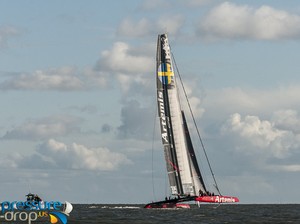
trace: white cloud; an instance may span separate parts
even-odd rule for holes
[[[231,131],[238,133],[242,137],[248,138],[251,139],[252,143],[256,146],[263,148],[268,146],[277,138],[282,136],[286,133],[275,128],[274,129],[274,124],[268,121],[262,121],[256,116],[245,116],[244,120],[242,120],[242,118],[240,114],[236,113],[231,116],[229,120],[228,120],[230,125]]]
[[[223,119],[227,119],[226,117],[232,114],[237,112],[241,114],[255,114],[260,115],[267,116],[273,113],[273,111],[279,111],[287,109],[292,109],[296,110],[300,109],[300,100],[298,96],[300,95],[300,85],[292,85],[290,86],[285,86],[277,88],[261,89],[249,89],[237,87],[233,88],[214,89],[211,91],[207,91],[206,95],[207,99],[205,99],[205,106],[207,111],[210,111],[210,114]]]
[[[272,120],[275,122],[275,126],[281,129],[285,130],[289,130],[296,134],[299,134],[300,132],[300,119],[297,111],[289,109],[290,110],[284,110],[276,111],[273,116]]]
[[[184,89],[187,95],[193,114],[195,118],[200,118],[204,114],[205,110],[203,107],[202,102],[203,104],[201,96],[204,94],[201,91],[201,87],[200,89],[194,81],[194,83],[188,82],[189,83],[184,83]],[[184,93],[182,87],[182,86],[178,81],[178,87],[180,95],[181,101],[181,106],[184,108],[188,109],[188,105],[185,94]]]
[[[201,99],[195,96],[193,96],[189,98],[189,101],[192,108],[193,114],[195,117],[196,118],[200,118],[204,114],[205,110],[202,106],[202,101],[200,100]]]
[[[124,19],[121,23],[117,31],[119,35],[122,35],[132,37],[140,37],[153,36],[153,33],[164,33],[166,32],[173,35],[177,34],[183,26],[185,21],[183,16],[181,15],[173,15],[171,16],[165,16],[161,17],[156,21],[152,21],[148,19],[144,18],[143,18],[138,21],[128,18]]]
[[[6,133],[1,139],[18,139],[35,140],[46,139],[52,137],[65,136],[72,133],[81,131],[78,125],[80,123],[80,119],[75,117],[59,115],[60,116],[54,116],[46,117],[41,119],[33,120],[28,121],[21,125]]]
[[[107,50],[102,52],[101,57],[97,65],[98,70],[103,70],[112,72],[127,73],[134,73],[149,72],[153,66],[153,59],[149,57],[147,57],[143,55],[136,55],[131,52],[135,51],[127,44],[123,42],[118,42],[113,45],[113,48],[109,51]]]
[[[78,91],[87,90],[93,88],[105,88],[114,85],[113,79],[117,79],[123,91],[128,91],[133,83],[137,83],[143,86],[147,84],[151,78],[151,77],[147,75],[149,71],[152,71],[155,66],[154,58],[146,55],[154,53],[154,49],[151,44],[151,53],[147,52],[150,46],[146,45],[135,48],[123,42],[118,42],[113,45],[111,50],[103,50],[99,59],[94,67],[95,68],[87,67],[82,70],[69,66],[44,70],[38,70],[32,73],[21,74],[17,75],[11,75],[11,78],[0,83],[0,90],[40,90],[73,91]]]
[[[278,171],[276,172],[280,171],[293,172],[300,172],[300,164],[294,164],[290,165],[272,165],[268,166],[268,170],[269,169],[273,171]]]
[[[166,16],[159,19],[157,23],[158,25],[159,31],[163,33],[167,32],[169,34],[174,35],[178,33],[183,26],[184,24],[185,19],[184,18],[182,15],[176,15],[172,16]]]
[[[61,168],[76,169],[99,170],[107,171],[117,169],[120,165],[125,164],[131,164],[130,160],[123,154],[115,152],[111,152],[108,148],[89,148],[83,145],[78,144],[74,143],[70,146],[52,139],[49,140],[49,141],[42,145],[38,148],[38,152],[48,159],[50,158],[56,166]]]
[[[53,139],[51,139],[46,142],[40,145],[37,149],[34,154],[28,156],[24,156],[20,154],[16,153],[11,155],[2,155],[0,161],[0,166],[8,168],[17,168],[40,169],[66,169],[83,170],[87,170],[110,171],[118,169],[122,165],[127,165],[132,163],[124,154],[112,151],[106,148],[90,148],[80,144],[74,143],[70,145],[57,141]]]
[[[205,18],[202,18],[198,25],[198,33],[208,39],[253,39],[266,40],[289,39],[298,39],[300,36],[300,15],[291,14],[282,10],[278,10],[266,5],[256,9],[246,5],[238,5],[229,2],[225,2],[211,10]]]
[[[102,57],[97,64],[96,69],[86,68],[82,71],[78,71],[76,68],[68,67],[46,70],[38,70],[32,73],[16,75],[11,78],[0,83],[0,90],[34,90],[79,91],[85,90],[96,87],[105,88],[112,85],[111,79],[112,74],[116,75],[122,86],[127,88],[128,81],[123,85],[123,80],[121,71],[135,74],[135,78],[127,77],[131,83],[139,80],[143,80],[140,76],[151,67],[150,61],[147,57],[141,56],[136,56],[128,54],[129,46],[124,43],[117,43],[113,48],[112,52],[106,51],[103,52]]]
[[[152,72],[155,65],[154,58],[146,56],[145,52],[139,50],[139,48],[134,48],[123,42],[118,42],[113,45],[112,50],[103,51],[100,60],[98,61],[95,69],[97,70],[106,72],[110,74],[110,79],[116,79],[120,85],[123,92],[129,92],[133,85],[138,85],[142,88],[145,89],[152,77],[148,75],[151,70]],[[138,91],[139,87],[135,86],[135,91]]]
[[[300,141],[299,136],[294,134],[291,130],[286,128],[285,130],[276,127],[276,121],[271,122],[267,120],[262,120],[256,116],[250,116],[248,115],[243,118],[239,113],[234,113],[228,120],[225,126],[223,126],[223,134],[234,133],[233,138],[239,138],[243,141],[237,147],[241,150],[246,150],[246,153],[252,153],[268,157],[285,158],[291,155],[292,151],[299,148]],[[246,142],[250,143],[253,146],[249,146]]]
[[[3,155],[3,153],[0,158],[0,166],[4,168],[17,168],[18,166],[18,161],[20,161],[23,157],[18,153],[13,152],[7,155]]]
[[[202,107],[206,109],[200,121],[198,120],[205,135],[209,135],[208,142],[213,138],[213,149],[222,149],[217,155],[224,153],[223,157],[227,157],[235,161],[240,168],[239,173],[265,172],[263,175],[270,172],[297,172],[300,149],[300,134],[299,127],[300,117],[298,112],[300,109],[300,101],[299,97],[300,91],[300,87],[296,85],[276,88],[259,89],[225,88],[220,90],[216,89],[206,91],[206,97],[202,102]]]
[[[9,89],[26,90],[76,90],[84,88],[84,84],[82,80],[77,76],[77,69],[73,67],[61,67],[63,68],[45,70],[45,71],[41,70],[37,70],[30,74],[22,74],[5,81],[0,84],[0,89],[5,90]]]

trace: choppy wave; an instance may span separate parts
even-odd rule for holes
[[[133,224],[146,224],[169,223],[207,223],[211,224],[230,223],[266,223],[270,224],[293,223],[300,223],[300,205],[240,205],[242,204],[221,206],[215,209],[215,206],[207,205],[201,205],[200,209],[197,205],[191,205],[191,209],[174,209],[170,210],[160,209],[143,209],[143,205],[109,204],[90,204],[88,205],[75,205],[74,209],[68,218],[70,223],[79,224],[109,223],[120,224],[128,223]]]
[[[139,209],[142,208],[138,206],[126,205],[104,205],[100,206],[96,205],[92,205],[87,207],[90,209],[99,209],[97,208],[106,209]]]
[[[100,208],[114,209],[139,209],[142,207],[134,206],[103,206]]]

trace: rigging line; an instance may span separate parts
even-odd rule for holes
[[[183,91],[191,114],[193,122],[195,126],[197,133],[199,139],[205,156],[211,173],[215,184],[215,187],[219,194],[222,195],[220,192],[216,179],[214,174],[209,160],[207,155],[206,150],[204,146],[204,144],[200,135],[200,133],[193,114],[190,103],[188,99],[186,91],[182,81],[182,79],[176,62],[173,53],[170,54],[172,54],[172,58],[174,62],[175,67],[178,74]]]

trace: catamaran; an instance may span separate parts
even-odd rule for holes
[[[169,182],[171,196],[164,200],[150,203],[144,206],[146,208],[189,208],[189,204],[183,202],[188,202],[193,201],[211,203],[230,203],[239,202],[238,197],[226,196],[222,195],[219,189],[198,130],[196,125],[196,129],[214,181],[214,185],[218,193],[214,194],[209,192],[205,184],[198,165],[184,111],[181,107],[178,91],[173,68],[172,56],[168,40],[167,34],[158,35],[156,60],[157,64],[157,94],[158,112],[160,123],[161,136]],[[195,124],[196,124],[193,114],[191,115]],[[188,103],[191,113],[192,111],[189,102]]]

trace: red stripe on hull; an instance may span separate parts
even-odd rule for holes
[[[195,199],[196,201],[208,203],[234,203],[239,202],[239,199],[237,197],[227,196],[220,196],[216,195],[218,196],[200,196]]]

